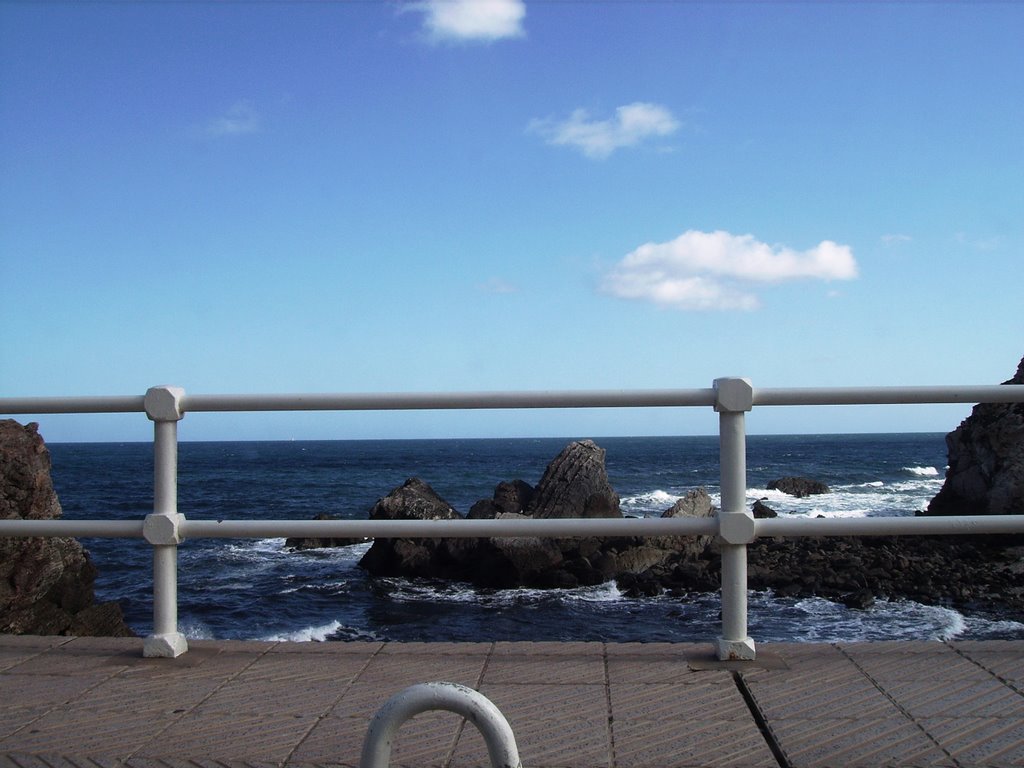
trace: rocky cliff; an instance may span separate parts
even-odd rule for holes
[[[926,510],[931,515],[1024,514],[1024,403],[977,404],[969,417],[947,436],[948,467],[943,487]],[[1003,384],[1024,384],[1024,359],[1022,359],[1014,376]]]
[[[77,541],[67,538],[0,538],[0,632],[11,634],[132,636],[132,632],[124,623],[118,603],[95,604],[93,588],[96,571],[87,553]],[[34,423],[24,426],[13,420],[0,420],[0,519],[46,520],[60,518],[62,511],[51,481],[49,453]]]

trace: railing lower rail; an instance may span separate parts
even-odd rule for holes
[[[77,520],[0,520],[0,536],[61,536],[143,538],[153,547],[154,628],[144,645],[144,655],[174,657],[187,651],[187,643],[177,626],[177,546],[187,538],[366,537],[547,537],[709,535],[720,536],[722,556],[722,634],[716,648],[722,659],[754,659],[756,646],[747,633],[747,545],[759,536],[962,535],[988,533],[1024,533],[1024,515],[999,516],[799,519],[783,518],[756,520],[746,505],[746,445],[745,414],[755,406],[1024,402],[1024,385],[755,389],[746,378],[717,379],[711,389],[450,393],[258,395],[187,395],[180,387],[152,387],[144,396],[40,398],[0,398],[0,414],[35,414],[145,412],[154,423],[154,510],[141,521]],[[177,422],[189,411],[403,410],[665,407],[712,406],[719,415],[721,491],[721,510],[716,518],[544,520],[370,521],[302,521],[188,520],[177,512]]]

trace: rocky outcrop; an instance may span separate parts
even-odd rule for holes
[[[118,603],[94,604],[93,588],[96,571],[87,553],[76,540],[67,538],[0,538],[0,632],[11,634],[131,636],[132,632],[124,623]],[[50,477],[50,457],[35,423],[24,426],[13,420],[1,420],[0,425],[0,519],[46,520],[60,518],[62,511]]]
[[[295,551],[351,546],[368,542],[368,538],[324,537],[288,537],[285,542],[285,548]],[[325,514],[319,514],[312,519],[319,521],[328,520],[338,520],[338,517]]]
[[[360,561],[359,566],[377,575],[432,576],[438,571],[445,571],[447,539],[394,539],[378,538]],[[445,520],[462,519],[460,515],[424,481],[418,478],[412,478],[375,503],[368,516],[373,520]]]
[[[504,588],[523,586],[544,588],[592,585],[618,577],[644,572],[683,552],[689,557],[706,548],[708,538],[662,537],[647,539],[636,537],[551,539],[531,537],[494,537],[482,539],[378,539],[359,564],[375,575],[423,576],[466,581],[485,587]],[[472,506],[469,517],[511,520],[599,517],[622,517],[618,496],[609,483],[605,466],[605,451],[589,440],[572,442],[550,463],[536,488],[520,480],[498,483],[492,499],[481,500]],[[457,514],[421,480],[411,480],[381,500],[375,508],[406,510],[413,506],[426,515],[423,519],[444,519]],[[664,516],[707,516],[715,513],[706,491],[699,488],[678,501]],[[410,489],[414,489],[419,501],[411,501]]]
[[[787,494],[801,498],[813,495],[829,493],[831,491],[826,484],[810,479],[802,477],[785,477],[770,481],[767,485],[767,490],[777,490]]]
[[[926,514],[933,515],[1024,514],[1024,403],[977,404],[969,416],[952,432],[946,436],[948,464],[944,485],[929,505]],[[1024,384],[1024,359],[1022,359],[1014,376],[1003,384]]]
[[[752,506],[752,512],[755,519],[766,519],[779,517],[778,516],[777,512],[772,508],[759,499],[754,502]]]
[[[622,517],[619,498],[609,483],[605,468],[605,451],[590,440],[572,442],[548,466],[526,511],[535,519],[576,518],[599,518]]]

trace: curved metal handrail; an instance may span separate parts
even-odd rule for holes
[[[410,686],[390,697],[371,720],[362,748],[360,768],[388,768],[394,737],[403,723],[417,714],[432,710],[444,710],[457,713],[476,726],[484,738],[493,768],[522,768],[513,732],[507,720],[493,703],[479,692],[465,686],[448,682],[432,682]]]

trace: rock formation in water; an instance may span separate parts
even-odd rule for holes
[[[492,537],[483,539],[377,539],[359,565],[375,575],[418,576],[461,580],[488,587],[569,587],[598,584],[621,575],[639,573],[683,552],[692,554],[706,546],[706,538],[668,537],[645,539],[637,537],[552,539],[533,537]],[[618,496],[609,483],[605,466],[605,451],[590,440],[572,442],[550,463],[536,488],[521,480],[499,483],[492,498],[474,503],[468,517],[513,520],[564,518],[622,517]],[[453,519],[459,515],[422,480],[412,479],[380,501],[370,515],[379,518],[381,509],[390,509],[389,518]],[[713,514],[709,496],[701,489],[682,498],[665,516]]]
[[[812,495],[829,493],[830,490],[827,485],[819,481],[801,477],[784,477],[769,482],[766,486],[767,490],[776,490],[799,498],[803,498]]]
[[[1024,403],[992,403],[976,405],[969,416],[952,432],[947,435],[948,467],[943,487],[926,510],[929,515],[1024,514]],[[1003,384],[1024,384],[1024,359],[1022,359],[1014,376]]]
[[[930,604],[952,604],[962,608],[999,608],[1007,618],[1024,621],[1024,541],[1019,537],[878,537],[760,538],[748,546],[749,588],[792,597],[820,596],[859,608],[869,607],[876,598],[907,598]],[[377,540],[359,565],[373,574],[459,580],[490,588],[531,587],[573,587],[615,580],[623,594],[634,597],[667,593],[683,598],[694,593],[719,591],[721,580],[720,544],[715,537],[621,537],[611,538],[558,539],[524,538]],[[482,500],[472,506],[470,517],[524,520],[553,508],[557,517],[582,517],[595,512],[622,515],[604,469],[604,452],[588,440],[569,445],[551,464],[536,489],[521,480],[499,483],[492,499]],[[377,503],[373,516],[385,509],[394,518],[453,519],[460,516],[423,481],[411,480]],[[716,512],[706,491],[700,487],[689,492],[662,516],[714,516]],[[776,514],[761,502],[755,502],[756,517]]]
[[[94,604],[93,588],[96,571],[87,553],[76,540],[68,538],[0,538],[0,632],[10,634],[130,636],[134,634],[124,623],[120,606],[116,603]],[[46,520],[60,518],[62,511],[51,481],[49,453],[34,422],[25,426],[9,419],[0,421],[0,519]]]

